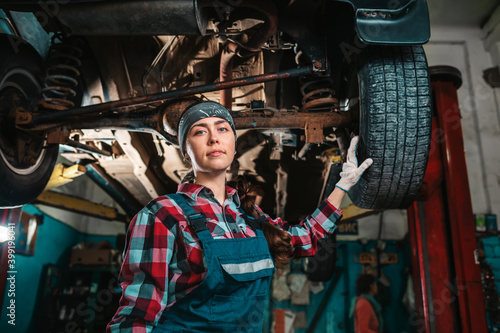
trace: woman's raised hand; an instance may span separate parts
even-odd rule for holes
[[[357,146],[359,139],[358,135],[352,138],[348,151],[346,163],[344,162],[342,170],[340,174],[341,179],[335,186],[341,189],[346,192],[353,186],[357,183],[363,173],[373,162],[372,158],[367,158],[362,164],[358,166],[358,161],[356,155]]]

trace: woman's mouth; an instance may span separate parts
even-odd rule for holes
[[[214,150],[210,152],[206,155],[213,157],[216,157],[221,155],[225,153],[224,152],[223,150]]]

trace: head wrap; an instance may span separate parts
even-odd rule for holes
[[[210,101],[206,102],[202,102],[194,105],[188,108],[182,115],[179,121],[178,130],[178,136],[180,149],[183,156],[185,155],[185,142],[186,136],[188,132],[192,125],[201,119],[212,117],[218,117],[223,119],[227,121],[230,125],[233,131],[235,138],[235,142],[237,138],[235,127],[232,117],[230,113],[225,107],[218,103]]]

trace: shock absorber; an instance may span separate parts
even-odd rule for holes
[[[340,111],[338,99],[334,97],[335,93],[333,86],[333,80],[329,77],[324,76],[322,77],[318,77],[303,79],[300,89],[303,97],[302,100],[302,111],[309,111],[321,112]],[[297,159],[301,160],[304,159],[306,154],[313,145],[310,143],[305,143],[304,145],[297,155]]]
[[[303,97],[302,100],[302,110],[307,111],[314,109],[317,111],[327,111],[338,110],[339,106],[338,99],[334,97],[335,93],[333,86],[333,82],[331,78],[327,77],[318,77],[307,81],[303,83],[300,89]]]
[[[61,110],[73,107],[75,106],[75,97],[77,97],[77,88],[79,84],[78,78],[80,74],[81,59],[83,54],[82,48],[80,47],[81,39],[65,37],[61,34],[55,34],[51,40],[51,45],[48,52],[46,63],[46,69],[44,87],[42,91],[44,100],[43,107],[48,109]]]

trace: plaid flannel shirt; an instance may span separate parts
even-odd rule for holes
[[[206,276],[206,262],[201,245],[194,230],[186,221],[182,209],[166,196],[162,196],[153,200],[136,215],[129,226],[123,264],[120,272],[123,292],[118,310],[107,328],[107,332],[151,332],[158,322],[163,311],[167,310],[179,299],[199,285]],[[207,218],[207,226],[215,239],[255,237],[255,233],[245,222],[239,208],[240,203],[236,189],[226,186],[227,198],[222,206],[218,203],[210,189],[196,184],[183,183],[178,186],[178,193],[182,193],[197,212],[202,212]],[[279,218],[273,219],[266,215],[268,221],[291,234],[295,257],[313,256],[316,251],[318,241],[332,233],[336,227],[336,222],[342,215],[341,211],[333,206],[328,200],[324,200],[316,210],[297,224],[291,225]],[[263,214],[259,207],[255,207]]]

